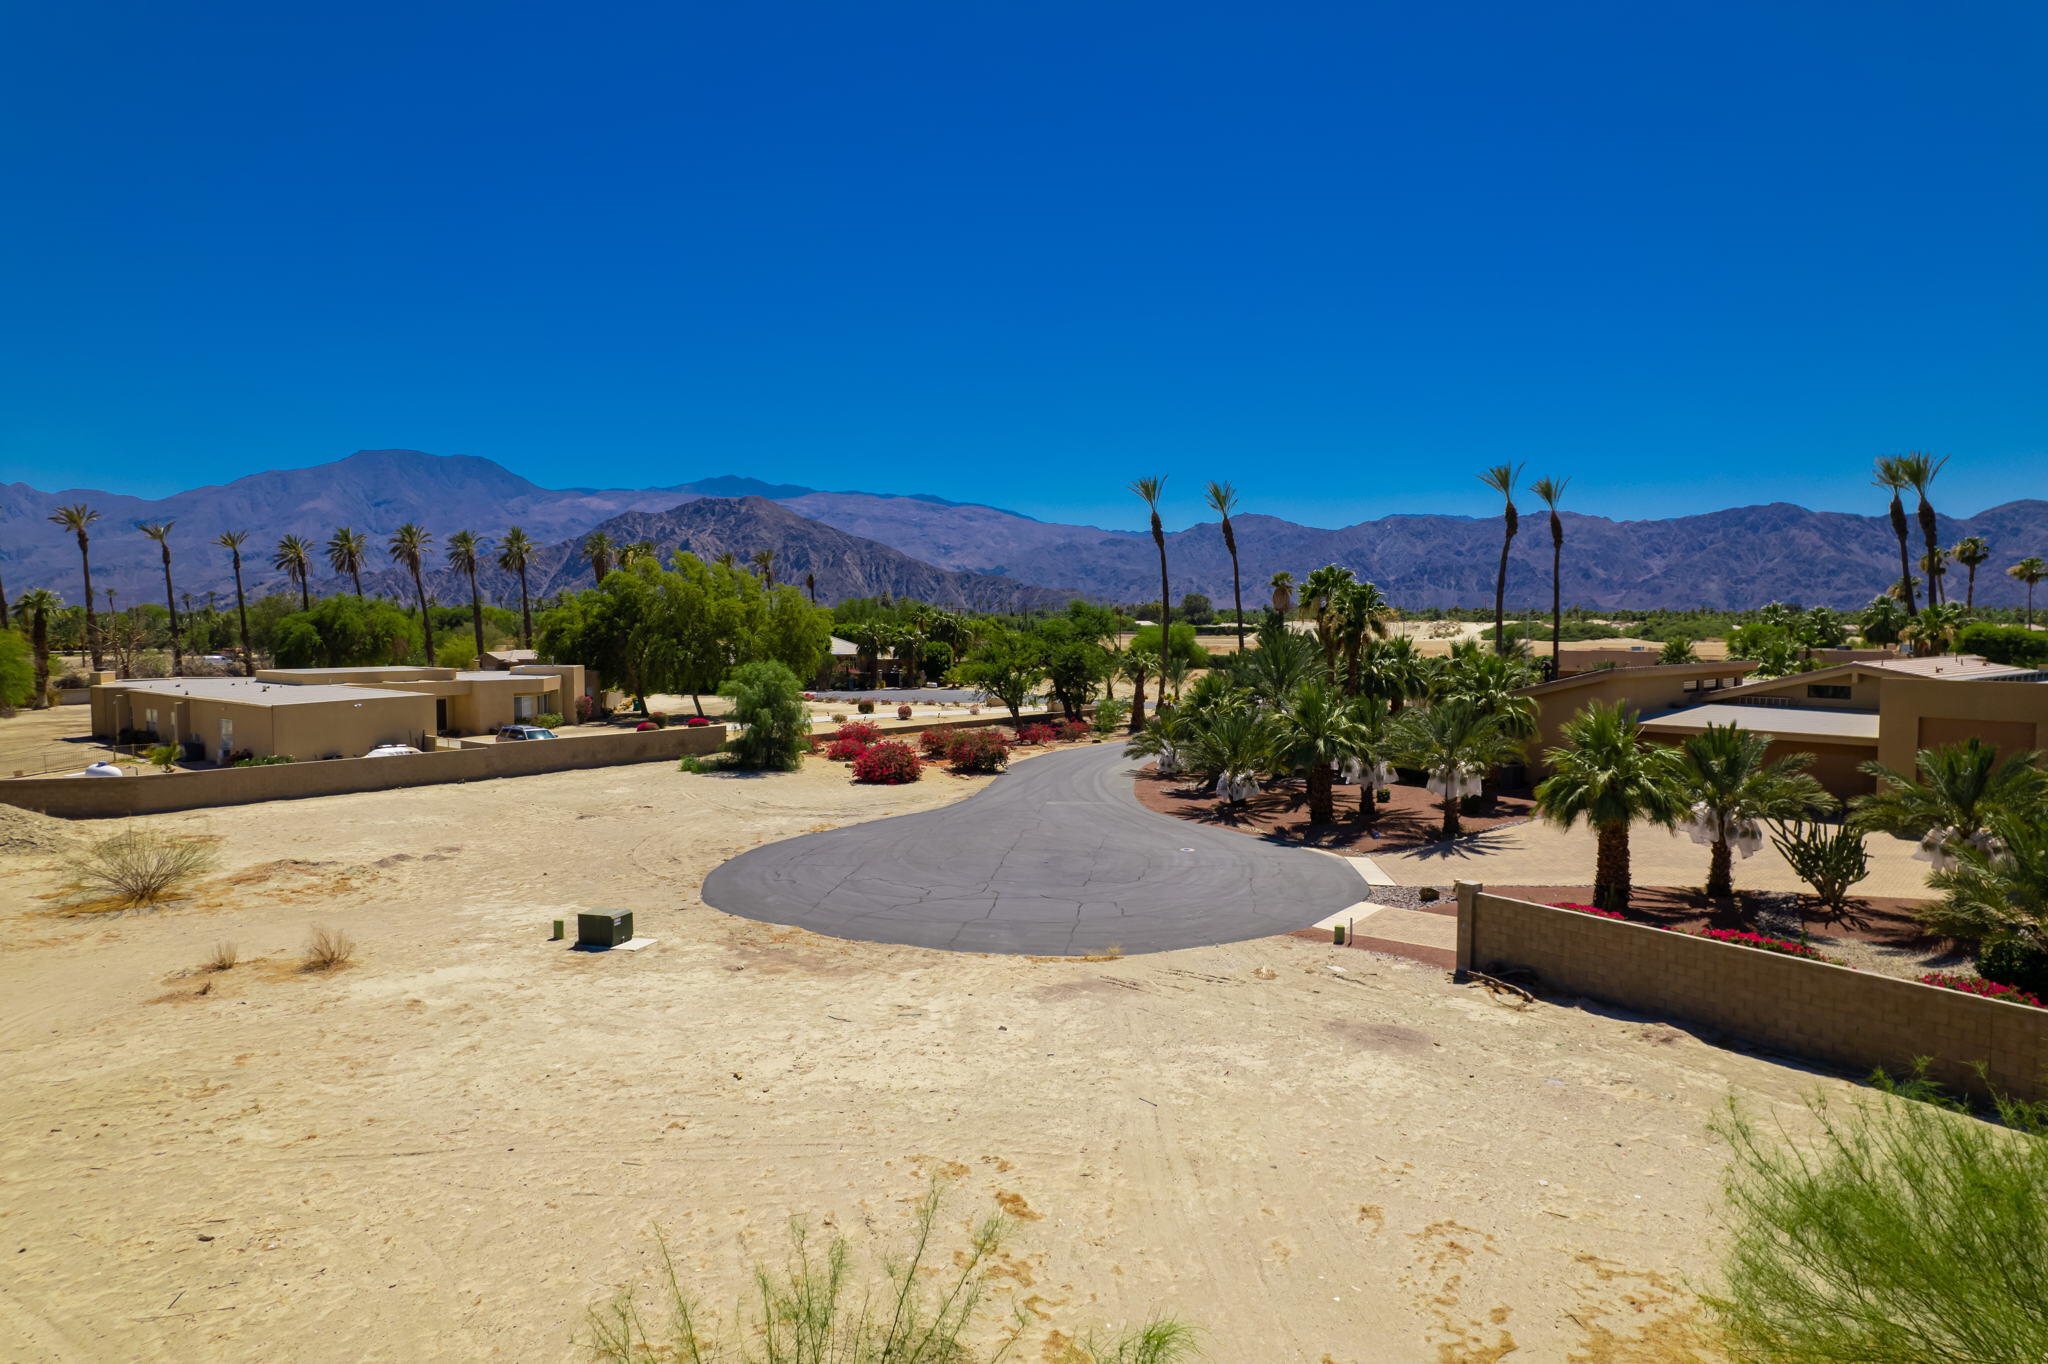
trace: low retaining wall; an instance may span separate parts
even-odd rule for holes
[[[1684,1020],[1793,1055],[1864,1073],[1881,1066],[1897,1075],[1920,1057],[1931,1058],[1933,1073],[1951,1087],[1981,1094],[1985,1087],[1973,1067],[1980,1063],[1992,1088],[2018,1097],[2048,1097],[2048,1012],[1909,981],[1489,894],[1473,883],[1458,884],[1458,970],[1494,973],[1507,968],[1529,969],[1545,992],[1584,996],[1646,1014]]]
[[[658,761],[716,752],[727,736],[726,726],[714,725],[495,744],[396,757],[338,759],[256,767],[110,778],[73,776],[0,781],[0,801],[55,816],[75,818],[113,817],[516,776],[574,769]]]

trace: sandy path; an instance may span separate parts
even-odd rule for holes
[[[660,764],[138,820],[223,838],[230,883],[163,913],[92,922],[49,917],[50,869],[31,858],[0,865],[0,1257],[0,1358],[263,1360],[574,1359],[585,1307],[650,1270],[656,1221],[717,1304],[739,1288],[740,1237],[772,1253],[786,1216],[890,1230],[933,1171],[954,1173],[960,1221],[1000,1198],[1020,1214],[1005,1288],[1035,1316],[1027,1361],[1058,1333],[1170,1311],[1200,1322],[1217,1361],[1493,1360],[1511,1339],[1529,1359],[1664,1359],[1685,1302],[1676,1279],[1709,1271],[1706,1227],[1721,1158],[1703,1124],[1729,1091],[1778,1109],[1821,1080],[1656,1026],[1552,1007],[1515,1013],[1427,968],[1285,938],[1100,963],[965,956],[831,940],[720,916],[695,898],[705,871],[757,841],[954,799],[978,784],[940,777],[910,788],[863,789],[821,762],[800,775],[749,779],[682,776]],[[546,919],[581,906],[629,906],[661,944],[640,954],[579,955],[545,941]],[[312,923],[341,925],[361,944],[354,967],[315,978],[288,967]],[[179,977],[222,938],[239,943],[244,963],[224,975]]]

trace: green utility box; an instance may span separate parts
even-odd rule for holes
[[[634,937],[632,912],[598,912],[594,913],[581,913],[577,916],[578,930],[577,945],[581,947],[608,948],[624,944]]]

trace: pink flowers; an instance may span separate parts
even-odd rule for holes
[[[1057,741],[1059,732],[1050,724],[1041,722],[1023,725],[1016,730],[1016,742],[1025,745],[1049,745]]]
[[[1791,956],[1819,960],[1826,960],[1821,953],[1809,946],[1792,941],[1741,930],[1703,928],[1703,929],[1680,930],[1687,934],[1729,944]]]
[[[853,775],[857,782],[880,784],[901,784],[917,781],[921,774],[921,764],[917,755],[908,744],[900,741],[881,741],[866,749],[853,761]]]
[[[1946,972],[1928,972],[1916,978],[1921,983],[1942,988],[2036,1008],[2048,1008],[2040,998],[2016,987],[1997,983],[1978,977]]]
[[[1591,905],[1567,902],[1556,902],[1550,906],[1608,919],[1623,920],[1627,917],[1624,914],[1599,908]]]
[[[843,740],[854,740],[865,746],[873,743],[881,736],[881,730],[875,722],[860,720],[842,722],[833,738]]]
[[[831,740],[825,750],[825,756],[831,761],[853,761],[858,759],[869,750],[869,743],[857,737],[846,737],[842,735]]]

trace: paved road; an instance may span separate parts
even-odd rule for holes
[[[840,937],[963,951],[1082,956],[1117,946],[1129,954],[1257,938],[1299,929],[1365,898],[1366,886],[1351,865],[1324,854],[1185,822],[1141,808],[1129,788],[1137,761],[1125,757],[1119,743],[1042,755],[1021,764],[969,799],[947,807],[800,837],[748,851],[715,869],[702,886],[706,903],[735,915]]]
[[[811,695],[821,700],[838,700],[855,701],[865,698],[892,704],[899,702],[956,702],[964,704],[982,703],[988,699],[983,691],[961,688],[884,688],[865,690],[832,690],[812,691]]]

